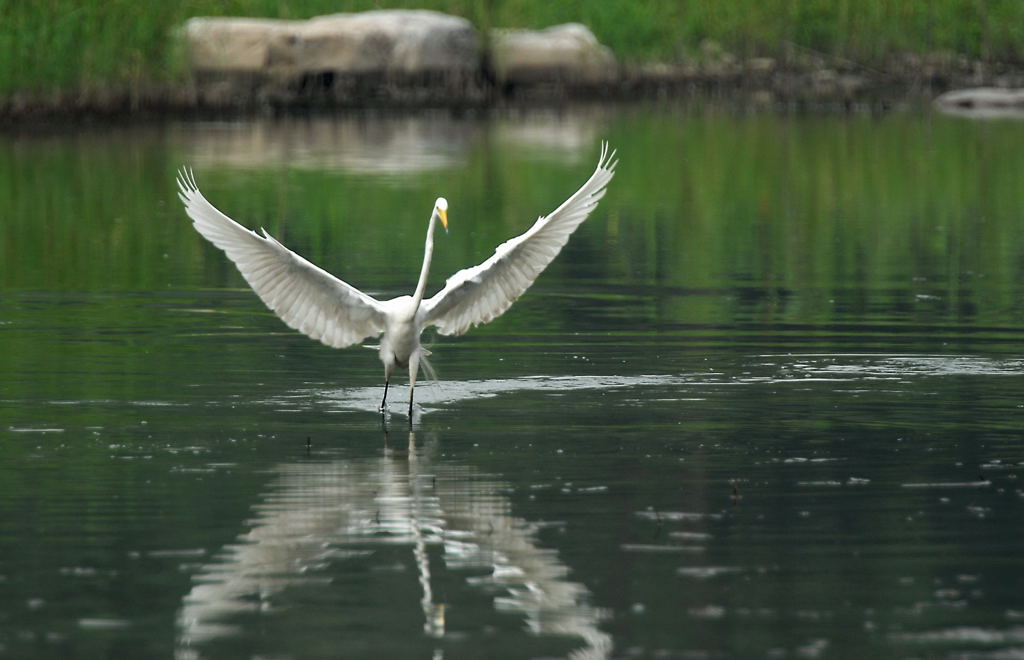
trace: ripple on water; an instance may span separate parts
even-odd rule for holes
[[[838,384],[886,380],[898,382],[915,377],[978,376],[1017,375],[1024,371],[1024,360],[951,355],[807,354],[787,354],[752,355],[750,360],[759,360],[750,371],[730,375],[720,372],[698,372],[666,374],[533,376],[471,380],[445,380],[421,383],[416,389],[416,406],[423,412],[464,401],[489,398],[521,392],[532,392],[559,395],[574,391],[667,388],[674,390],[670,396],[661,395],[657,401],[701,401],[708,388],[830,382]],[[378,410],[382,388],[376,385],[370,387],[314,388],[289,392],[269,399],[267,403],[282,411],[299,411],[310,404],[327,405],[338,410]],[[401,409],[405,388],[400,387],[390,402],[397,411]],[[630,402],[637,405],[648,404],[653,400],[646,395]],[[161,402],[139,402],[138,405],[166,405]]]
[[[643,518],[659,522],[700,521],[711,519],[716,520],[721,519],[721,514],[713,513],[694,512],[645,510],[636,512],[637,516]]]
[[[626,552],[657,553],[701,553],[705,551],[705,547],[701,546],[691,546],[664,544],[621,544],[621,549]]]
[[[1024,371],[1024,359],[999,359],[976,356],[950,355],[889,355],[867,354],[824,354],[799,356],[805,361],[793,366],[795,371],[822,377],[837,376],[868,378],[898,379],[913,376],[983,376],[1018,375]],[[784,356],[789,360],[798,356]]]
[[[520,392],[537,392],[555,394],[564,394],[571,391],[624,389],[647,387],[675,387],[702,382],[706,375],[643,375],[629,376],[607,375],[559,376],[531,376],[507,379],[459,380],[429,382],[416,386],[415,403],[421,408],[434,408],[469,400],[485,399]],[[376,386],[336,389],[312,390],[300,394],[306,401],[320,401],[341,409],[350,410],[377,410],[381,400],[382,388]],[[296,407],[297,402],[295,392],[286,397],[276,398],[268,402],[275,405]],[[396,393],[397,397],[389,402],[393,406],[401,406],[403,395]]]
[[[981,480],[965,482],[918,482],[904,483],[900,484],[902,488],[937,489],[948,488],[984,488],[992,485],[992,482],[986,479]]]
[[[897,641],[924,644],[951,643],[974,644],[993,646],[1024,643],[1024,627],[1016,626],[1005,629],[1000,629],[966,626],[959,626],[937,630],[908,633],[892,633],[889,637]]]
[[[726,575],[740,573],[743,569],[739,567],[729,566],[691,566],[687,567],[680,567],[675,571],[680,576],[704,580]]]
[[[90,630],[118,630],[130,627],[132,623],[126,619],[112,618],[83,618],[78,621],[79,628]]]

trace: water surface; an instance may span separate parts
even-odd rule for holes
[[[1023,124],[897,112],[882,116],[806,116],[645,107],[455,120],[442,116],[186,123],[0,138],[0,390],[0,655],[11,657],[1014,657],[1024,650],[1024,486],[1024,378]],[[439,380],[419,387],[412,426],[403,414],[406,391],[395,387],[388,418],[376,414],[383,372],[373,351],[331,350],[293,333],[263,308],[228,262],[191,229],[174,196],[174,171],[188,163],[211,201],[251,227],[264,226],[293,249],[375,296],[407,294],[418,275],[424,228],[435,196],[449,198],[451,231],[437,241],[432,283],[477,262],[559,203],[590,174],[602,138],[619,148],[622,164],[605,200],[539,282],[503,317],[460,338],[428,336]]]

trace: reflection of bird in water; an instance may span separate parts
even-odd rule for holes
[[[433,234],[438,218],[447,231],[447,200],[437,198],[428,225],[420,277],[413,295],[380,301],[337,278],[286,248],[262,229],[262,236],[239,225],[210,204],[199,190],[190,171],[179,174],[179,194],[197,231],[227,254],[262,301],[289,325],[331,347],[342,348],[382,334],[379,354],[385,369],[385,388],[380,410],[385,409],[389,380],[395,368],[409,369],[409,416],[413,409],[413,394],[419,366],[430,353],[420,345],[420,335],[426,327],[434,325],[442,335],[457,335],[501,315],[555,258],[572,233],[596,207],[615,171],[614,155],[604,143],[595,171],[579,190],[550,214],[540,217],[528,231],[498,246],[493,256],[477,266],[461,270],[448,279],[444,288],[432,297],[424,299],[433,246]]]
[[[436,459],[437,437],[418,447],[412,431],[407,439],[375,456],[324,461],[308,460],[275,466],[276,479],[254,509],[248,530],[195,572],[192,587],[179,612],[178,659],[199,658],[205,643],[247,632],[247,616],[260,616],[260,629],[294,625],[285,608],[278,611],[279,594],[288,589],[324,589],[318,600],[333,594],[346,631],[358,629],[401,646],[382,650],[378,657],[408,654],[416,642],[439,650],[453,622],[478,621],[484,612],[465,610],[464,603],[478,603],[480,592],[492,596],[494,626],[511,613],[523,618],[523,629],[531,634],[571,638],[578,644],[572,658],[605,658],[611,651],[611,637],[599,628],[603,612],[591,605],[588,588],[568,579],[569,571],[553,550],[537,544],[537,525],[512,515],[507,484],[469,466]],[[417,626],[430,641],[408,637],[409,613],[419,611]],[[415,569],[418,590],[408,589],[411,579],[404,567]],[[278,623],[272,618],[275,611],[284,614]],[[398,626],[407,634],[394,635]]]

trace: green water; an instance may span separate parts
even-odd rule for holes
[[[980,122],[910,112],[845,116],[636,107],[457,121],[443,116],[191,123],[0,137],[0,392],[0,657],[334,658],[339,657],[1013,657],[1024,645],[1024,303],[1024,123]],[[460,338],[428,336],[439,381],[419,386],[411,429],[397,387],[387,421],[377,415],[383,373],[374,351],[329,349],[292,332],[266,310],[226,259],[193,231],[174,195],[174,172],[189,164],[210,201],[250,227],[263,226],[293,249],[374,296],[409,294],[418,274],[424,230],[435,197],[449,198],[451,232],[437,237],[433,289],[556,206],[590,174],[603,138],[619,149],[621,164],[605,199],[535,286],[501,318]]]

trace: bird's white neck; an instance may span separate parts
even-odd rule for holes
[[[419,279],[416,289],[413,295],[413,314],[417,310],[424,296],[427,282],[428,274],[431,262],[433,246],[433,235],[438,214],[435,210],[432,214],[427,229],[423,262]]]

